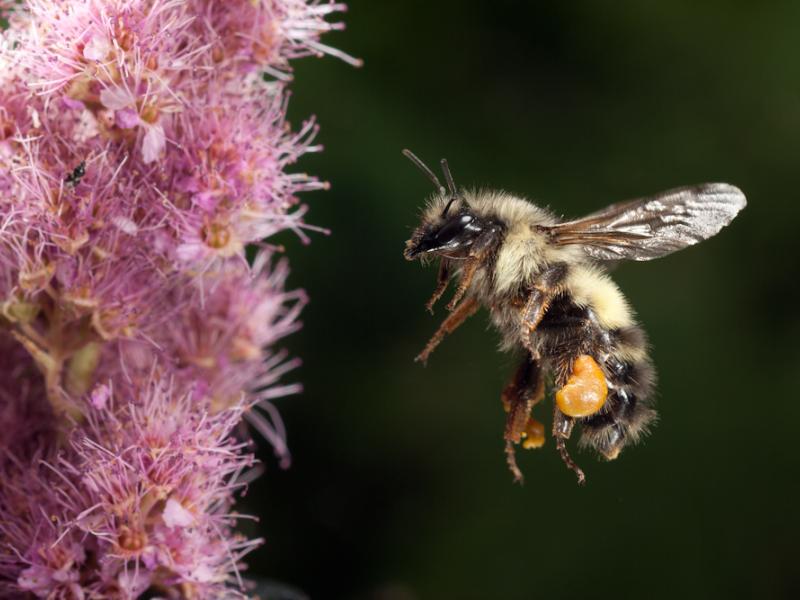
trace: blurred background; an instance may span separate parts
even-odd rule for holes
[[[292,376],[305,382],[303,395],[279,400],[294,457],[292,469],[281,472],[265,446],[266,474],[253,485],[241,510],[262,515],[249,533],[265,536],[267,543],[249,559],[251,573],[290,583],[315,599],[656,598],[800,598],[798,481],[800,245],[798,239],[800,163],[800,2],[536,2],[439,0],[392,2],[350,0],[346,30],[324,40],[366,60],[360,71],[331,59],[298,62],[291,111],[294,126],[313,113],[319,117],[324,153],[303,159],[298,167],[332,182],[332,191],[304,197],[312,208],[308,221],[333,230],[306,247],[290,234],[280,237],[294,266],[289,284],[311,293],[303,329],[286,343],[305,365]],[[481,312],[441,345],[425,369],[412,360],[447,313],[440,307],[433,319],[422,307],[434,288],[435,270],[404,261],[401,253],[431,184],[399,152],[407,146],[432,165],[445,155],[459,184],[506,188],[572,218],[620,200],[702,181],[728,181],[744,189],[750,205],[719,237],[659,261],[623,265],[613,273],[649,333],[660,378],[658,401],[661,420],[644,444],[625,450],[617,461],[605,464],[571,446],[589,481],[580,489],[549,441],[543,449],[518,455],[527,482],[514,485],[503,455],[504,414],[498,397],[516,362],[495,350],[498,338]]]

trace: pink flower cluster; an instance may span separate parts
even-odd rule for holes
[[[317,151],[313,119],[292,132],[285,118],[291,58],[329,53],[357,65],[358,61],[319,42],[320,35],[343,26],[326,20],[345,6],[316,0],[0,0],[0,10],[7,24],[0,37],[0,482],[0,596],[54,598],[225,598],[245,595],[241,558],[260,541],[237,537],[232,502],[253,472],[254,461],[239,427],[243,417],[271,442],[282,465],[289,461],[282,425],[270,400],[300,390],[279,380],[297,364],[274,345],[296,328],[306,295],[285,290],[287,265],[263,239],[288,228],[307,238],[298,193],[327,187],[312,176],[286,172],[303,153]]]

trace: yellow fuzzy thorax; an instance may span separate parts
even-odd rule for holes
[[[570,265],[569,273],[562,285],[564,291],[570,293],[578,305],[592,308],[601,326],[612,330],[633,324],[632,312],[623,294],[602,268],[586,255],[580,246],[559,246],[552,244],[546,233],[538,228],[554,225],[559,221],[554,214],[524,199],[502,191],[464,190],[463,196],[470,210],[480,217],[496,219],[504,224],[506,231],[495,260],[492,283],[480,276],[476,282],[480,286],[491,286],[491,290],[483,289],[491,295],[507,296],[534,284],[538,273],[549,264],[562,263]],[[429,200],[423,215],[423,223],[434,224],[440,221],[442,212],[449,201],[449,194],[436,194]]]

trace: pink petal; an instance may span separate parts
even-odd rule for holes
[[[145,591],[150,584],[151,580],[151,573],[141,570],[137,572],[132,569],[129,571],[120,573],[118,577],[118,584],[122,591],[127,593],[124,597],[137,597]]]
[[[152,571],[156,569],[158,565],[158,558],[156,550],[153,546],[147,546],[142,552],[140,556],[141,559],[146,568]]]
[[[99,410],[103,410],[106,406],[108,400],[110,396],[110,389],[108,385],[104,384],[100,384],[93,389],[90,399],[92,405]]]
[[[83,53],[84,57],[90,60],[101,61],[107,57],[111,49],[111,46],[107,39],[97,35],[95,35],[84,48]]]
[[[171,497],[167,502],[164,510],[162,516],[165,523],[169,528],[178,527],[186,527],[192,524],[195,517],[178,502]]]
[[[176,250],[176,255],[180,261],[190,262],[201,259],[206,253],[206,247],[202,244],[198,242],[187,242],[189,243],[184,243],[178,246]]]
[[[17,580],[17,584],[21,589],[31,591],[39,590],[43,591],[48,589],[52,582],[50,570],[38,565],[34,565],[22,571]]]
[[[60,100],[65,107],[69,109],[83,109],[84,105],[82,101],[73,99],[66,96],[62,96]]]
[[[159,123],[148,127],[145,135],[142,150],[142,158],[145,163],[149,163],[154,161],[158,158],[165,146],[166,142],[163,128]]]
[[[107,108],[113,110],[119,110],[135,104],[135,100],[130,92],[124,88],[114,87],[102,89],[100,96],[101,103]]]
[[[201,564],[191,571],[190,577],[195,581],[199,583],[209,583],[214,581],[219,578],[216,573],[208,566],[204,564]]]
[[[192,196],[192,200],[193,204],[207,211],[211,212],[217,207],[219,192],[205,191],[203,192],[197,193]]]
[[[140,119],[138,113],[132,108],[128,107],[115,112],[115,122],[118,127],[125,129],[130,129],[140,124]]]
[[[111,220],[114,225],[121,231],[129,235],[136,235],[138,232],[138,227],[135,222],[130,219],[126,217],[120,216],[116,216]]]

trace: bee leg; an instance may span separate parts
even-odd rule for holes
[[[501,397],[507,416],[504,434],[507,462],[516,482],[523,482],[523,476],[516,463],[515,446],[520,443],[526,448],[537,448],[544,444],[544,428],[542,424],[530,416],[531,410],[544,397],[544,381],[538,361],[530,355],[526,355],[511,381],[504,389]]]
[[[604,409],[608,395],[609,388],[605,373],[594,358],[587,354],[579,354],[573,358],[568,354],[560,359],[555,367],[557,391],[555,395],[553,430],[557,448],[564,463],[578,475],[578,483],[582,485],[585,481],[585,477],[581,469],[574,463],[566,449],[566,442],[572,431],[576,418],[590,418]]]
[[[443,339],[447,335],[451,333],[456,329],[468,318],[476,313],[479,307],[478,301],[473,298],[469,298],[458,306],[442,323],[438,329],[428,342],[423,350],[415,359],[414,361],[426,363],[430,355]]]
[[[532,335],[545,315],[551,301],[558,293],[559,285],[567,273],[567,266],[562,263],[557,263],[541,272],[530,290],[521,315],[520,332],[522,344],[530,354],[534,355],[535,351],[531,339]]]
[[[479,239],[473,246],[462,270],[461,279],[454,295],[446,307],[448,311],[453,311],[466,292],[470,285],[478,268],[484,263],[484,259],[496,248],[499,239],[497,231],[493,231]]]
[[[433,307],[445,292],[449,282],[449,274],[450,276],[449,264],[444,258],[440,261],[437,279],[437,286],[432,296],[424,307],[433,315]]]
[[[516,449],[514,443],[507,440],[505,443],[505,448],[506,460],[508,467],[512,474],[515,483],[524,483],[524,477],[518,466],[516,459]]]
[[[451,312],[454,311],[459,301],[461,300],[472,281],[481,261],[479,257],[470,257],[463,268],[460,282],[450,302],[446,305],[446,309]]]
[[[532,335],[541,321],[550,303],[551,296],[541,289],[537,288],[533,288],[530,292],[522,312],[522,318],[520,326],[522,344],[531,356],[536,352],[531,339]]]
[[[552,434],[556,441],[556,447],[560,455],[562,460],[569,469],[576,473],[578,481],[578,485],[584,485],[586,480],[585,475],[581,468],[573,461],[566,447],[566,442],[571,435],[574,424],[574,420],[563,413],[559,410],[558,406],[554,406],[554,410]]]

